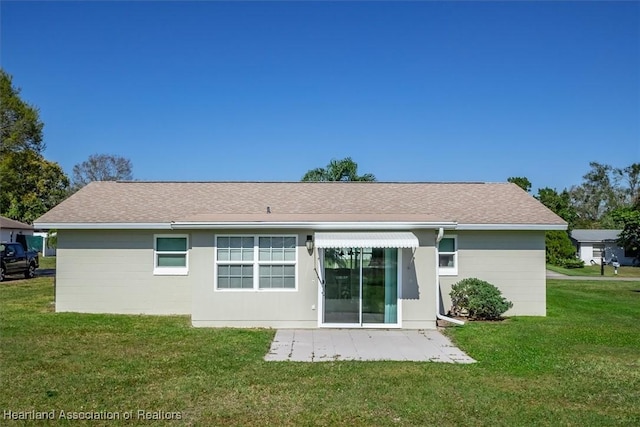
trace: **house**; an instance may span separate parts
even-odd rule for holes
[[[16,242],[19,235],[32,236],[34,232],[33,226],[2,216],[0,216],[0,242]]]
[[[437,318],[448,312],[450,286],[465,277],[477,277],[495,284],[514,305],[507,315],[546,315],[545,230],[566,230],[564,221],[516,185],[506,183],[259,182],[93,182],[35,221],[37,228],[57,230],[56,312],[190,314],[194,326],[223,327],[334,327],[435,328]]]
[[[616,242],[622,230],[602,229],[576,229],[571,231],[570,235],[572,241],[576,247],[580,259],[584,261],[586,265],[593,264],[600,264],[602,258],[609,264],[615,255],[621,265],[633,265],[636,259],[636,253],[619,246]]]

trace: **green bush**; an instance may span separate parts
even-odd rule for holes
[[[562,260],[571,259],[575,258],[576,250],[571,241],[566,231],[549,231],[545,233],[546,256],[546,262],[555,265],[562,266],[558,263]]]
[[[584,267],[584,263],[585,262],[580,259],[572,258],[571,259],[567,259],[561,260],[561,264],[556,264],[569,269],[578,268],[582,268]]]
[[[472,319],[481,319],[492,320],[499,319],[503,313],[513,306],[511,302],[502,297],[501,292],[497,287],[485,281],[475,278],[468,278],[460,281],[453,285],[450,294],[452,302],[451,314],[455,316],[466,316]]]

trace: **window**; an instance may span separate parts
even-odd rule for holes
[[[262,237],[258,237],[259,243],[259,289],[265,289],[282,288],[291,289],[295,289],[296,237]]]
[[[458,275],[457,244],[457,236],[446,236],[439,241],[438,252],[439,256],[438,265],[440,275]]]
[[[600,259],[602,257],[606,256],[606,251],[604,245],[605,244],[595,244],[593,245],[592,254],[592,258],[596,259]]]
[[[256,290],[283,289],[296,290],[296,282],[297,240],[296,236],[216,236],[216,289],[229,289],[237,290],[242,289]]]
[[[254,270],[253,266],[254,254],[254,237],[239,236],[227,237],[217,237],[217,258],[218,262],[217,269],[217,286],[221,289],[253,289],[253,284]]]
[[[154,274],[159,275],[184,275],[188,274],[188,236],[184,235],[155,235],[155,255]]]

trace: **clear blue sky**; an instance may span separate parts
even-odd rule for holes
[[[40,2],[16,2],[1,1],[1,64],[22,90],[22,98],[39,107],[45,126],[46,158],[60,163],[67,173],[93,153],[113,153],[132,159],[135,178],[143,180],[222,180],[297,181],[310,168],[326,165],[331,158],[353,157],[362,173],[374,173],[380,181],[505,181],[508,176],[528,176],[535,188],[549,186],[561,189],[580,182],[591,160],[622,167],[640,161],[640,2]]]

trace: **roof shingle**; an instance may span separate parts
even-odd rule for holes
[[[389,221],[456,222],[462,224],[543,224],[559,225],[566,224],[563,220],[516,185],[509,183],[393,183],[369,182],[93,182],[48,212],[35,222],[43,224],[84,223],[146,223],[254,221],[283,222],[308,221],[338,222],[351,221]]]

